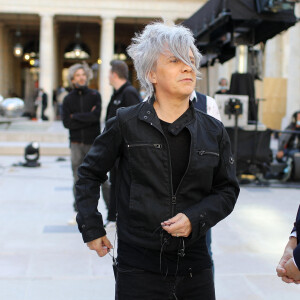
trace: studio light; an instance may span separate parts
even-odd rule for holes
[[[23,165],[23,166],[28,167],[39,167],[40,165],[40,163],[38,161],[40,155],[39,152],[39,143],[35,142],[32,142],[25,147],[24,157],[26,161]]]

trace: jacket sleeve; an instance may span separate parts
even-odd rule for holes
[[[69,103],[68,98],[65,98],[63,102],[62,111],[62,119],[64,127],[68,129],[73,130],[82,129],[90,126],[91,124],[91,122],[84,122],[76,120],[72,118],[71,119],[71,114],[72,114],[69,107]]]
[[[300,245],[299,243],[295,249],[294,248],[293,255],[294,259],[297,266],[300,271]]]
[[[72,120],[76,120],[81,122],[84,123],[90,123],[88,124],[94,123],[98,123],[100,118],[101,112],[101,97],[99,93],[97,93],[95,99],[94,107],[95,105],[96,107],[93,111],[87,112],[82,112],[74,113],[72,116]]]
[[[300,222],[300,204],[298,210],[296,217],[296,220],[294,224],[294,226],[291,233],[295,232],[296,230],[296,223],[299,222]],[[297,236],[298,242],[300,239],[300,237]]]
[[[120,154],[122,141],[122,138],[117,118],[116,117],[109,120],[106,127],[101,135],[97,137],[93,145],[78,170],[78,175],[79,179],[76,184],[76,203],[78,211],[77,218],[78,227],[82,235],[84,242],[89,242],[107,234],[103,226],[103,221],[101,213],[97,209],[100,192],[100,185],[107,180],[107,172],[111,170]]]
[[[219,148],[220,158],[219,164],[214,171],[214,175],[212,187],[210,194],[204,198],[198,203],[190,207],[183,212],[189,219],[192,225],[192,238],[198,238],[202,235],[204,235],[206,231],[231,213],[235,205],[239,192],[239,185],[236,177],[234,160],[232,156],[229,137],[224,127],[222,125],[222,137]]]

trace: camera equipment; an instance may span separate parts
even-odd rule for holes
[[[229,119],[231,119],[231,115],[234,115],[235,119],[234,134],[234,149],[233,147],[234,160],[237,161],[237,153],[238,133],[238,116],[243,114],[243,105],[241,101],[237,98],[230,98],[228,102],[225,107],[225,115],[226,113],[229,117]]]

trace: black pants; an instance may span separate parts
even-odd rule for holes
[[[118,300],[215,300],[215,294],[212,270],[208,269],[203,270],[199,273],[186,276],[176,276],[178,277],[170,276],[164,277],[160,274],[152,273],[141,270],[131,269],[128,267],[119,267],[117,271],[115,268],[116,286],[116,290],[115,299]]]

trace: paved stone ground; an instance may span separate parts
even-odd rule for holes
[[[114,279],[111,267],[111,258],[108,256],[101,259],[84,245],[76,227],[67,225],[67,220],[72,217],[72,183],[69,157],[63,162],[56,161],[57,157],[41,157],[42,167],[32,169],[21,167],[12,167],[12,164],[22,161],[22,157],[0,156],[0,300],[114,300]],[[298,299],[300,294],[300,286],[286,284],[276,277],[275,269],[287,240],[299,203],[299,191],[295,189],[281,189],[250,187],[243,187],[235,210],[230,217],[218,224],[213,230],[213,247],[216,275],[216,292],[218,300],[271,300]],[[105,204],[100,200],[99,209],[106,217]],[[114,240],[114,232],[109,232],[110,239]]]

